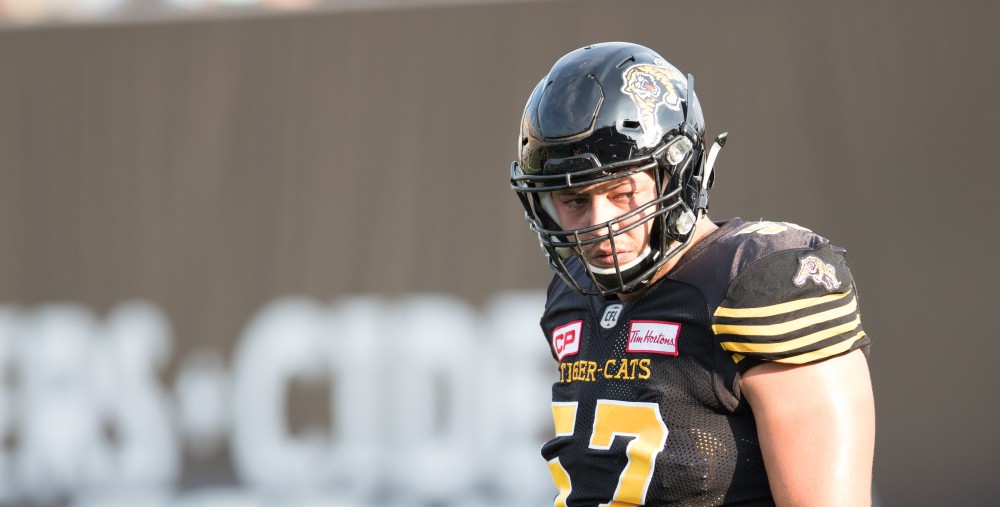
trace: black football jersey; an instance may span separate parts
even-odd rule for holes
[[[800,364],[817,361],[870,345],[861,327],[855,287],[842,250],[807,229],[781,222],[745,222],[734,218],[693,246],[667,275],[653,284],[641,298],[627,302],[614,298],[582,295],[553,278],[541,324],[558,367],[558,380],[552,387],[552,408],[556,435],[541,448],[557,487],[556,507],[711,505],[773,505],[752,411],[738,389],[740,374],[764,360]],[[577,279],[586,280],[578,264]]]

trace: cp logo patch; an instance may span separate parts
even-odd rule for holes
[[[578,354],[580,345],[580,339],[582,331],[582,320],[578,320],[555,328],[552,333],[551,342],[553,348],[559,361],[565,357]]]

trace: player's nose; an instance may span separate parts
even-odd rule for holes
[[[615,232],[618,228],[618,223],[612,222],[621,215],[621,210],[606,199],[598,199],[591,200],[590,219],[590,226],[594,226],[604,224],[610,222],[609,227],[610,231],[606,229],[597,231],[598,234],[605,234],[609,232]]]

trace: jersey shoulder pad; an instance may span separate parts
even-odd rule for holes
[[[801,227],[788,234],[789,224],[780,224],[776,228],[787,227],[784,231],[771,234],[761,233],[764,222],[758,222],[741,229],[757,237],[739,242],[748,250],[734,268],[736,272],[713,316],[713,329],[724,349],[731,353],[738,364],[749,358],[741,367],[748,367],[761,361],[801,364],[822,360],[869,344],[861,325],[858,302],[853,279],[845,258],[845,251],[830,244],[827,240]]]
[[[802,227],[782,222],[745,222],[737,218],[720,224],[719,229],[704,240],[698,243],[686,254],[668,276],[695,286],[703,293],[711,310],[719,306],[733,282],[751,266],[770,255],[783,250],[820,247],[827,240]]]

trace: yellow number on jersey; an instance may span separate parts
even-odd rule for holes
[[[774,235],[786,231],[788,227],[786,224],[773,222],[759,222],[746,226],[736,234],[738,235],[755,233],[763,235]]]
[[[657,404],[608,400],[597,400],[595,420],[589,444],[590,448],[608,450],[616,436],[633,437],[626,448],[627,464],[620,477],[612,500],[599,507],[623,507],[643,505],[653,473],[656,455],[664,449],[668,431]],[[553,404],[553,415],[557,437],[573,435],[578,403],[557,403]],[[557,458],[549,462],[549,469],[560,492],[554,503],[555,507],[564,507],[572,488],[569,475]]]

